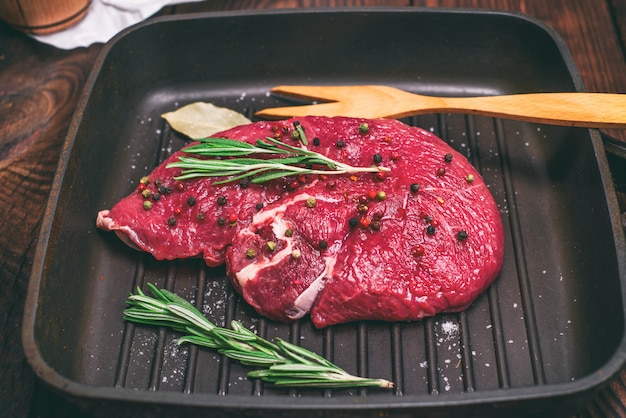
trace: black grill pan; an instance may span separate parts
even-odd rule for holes
[[[159,115],[191,102],[204,100],[251,115],[259,108],[292,104],[267,94],[270,87],[281,84],[387,84],[417,93],[456,96],[583,90],[582,84],[563,42],[548,28],[521,15],[498,12],[379,8],[363,9],[219,13],[154,19],[128,30],[105,46],[89,79],[66,142],[43,224],[27,299],[23,336],[26,355],[40,379],[95,416],[188,416],[273,415],[371,416],[420,414],[424,416],[566,414],[576,412],[624,363],[624,275],[625,247],[616,200],[599,132],[463,115],[439,114],[410,118],[404,122],[428,128],[466,155],[484,176],[500,207],[506,235],[505,263],[499,278],[467,311],[409,323],[362,322],[316,330],[306,318],[290,326],[261,319],[232,291],[222,268],[206,268],[200,259],[160,262],[126,247],[114,235],[95,229],[95,215],[132,191],[140,178],[186,141],[168,128]],[[269,339],[279,336],[318,352],[352,373],[396,381],[395,390],[283,390],[245,378],[248,369],[209,350],[175,345],[176,333],[122,322],[122,314],[128,294],[148,281],[172,290],[197,304],[214,323],[225,324],[235,318]]]

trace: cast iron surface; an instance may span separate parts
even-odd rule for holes
[[[25,348],[32,365],[43,380],[90,409],[139,407],[149,402],[152,412],[180,406],[257,412],[306,410],[419,412],[456,413],[458,408],[471,406],[474,413],[514,409],[522,414],[534,410],[573,410],[624,364],[623,243],[617,206],[599,136],[592,131],[448,114],[412,118],[405,121],[431,130],[467,156],[483,174],[500,207],[506,234],[505,265],[495,284],[465,313],[442,315],[416,323],[353,323],[316,331],[306,318],[290,326],[260,319],[230,288],[223,269],[207,269],[200,260],[158,261],[125,247],[114,235],[95,230],[95,215],[134,189],[139,179],[186,140],[168,129],[159,114],[194,101],[208,101],[246,113],[286,103],[266,94],[271,86],[281,84],[388,84],[421,94],[468,95],[577,90],[581,87],[567,51],[552,33],[532,20],[509,14],[379,9],[337,12],[229,14],[168,18],[141,25],[108,45],[99,58],[72,126],[44,223],[26,307]],[[175,333],[123,323],[121,316],[127,294],[148,281],[168,288],[193,301],[215,322],[222,325],[234,317],[267,337],[281,336],[324,355],[352,373],[394,380],[396,390],[282,390],[244,378],[248,370],[207,350],[175,346]]]

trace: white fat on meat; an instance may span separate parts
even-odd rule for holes
[[[250,228],[240,233],[254,235],[256,229],[265,224],[270,220],[273,233],[278,237],[285,237],[286,246],[274,255],[271,260],[264,256],[235,273],[235,278],[243,288],[248,281],[255,278],[261,270],[277,265],[287,257],[291,257],[294,250],[293,239],[285,236],[285,232],[292,227],[292,223],[284,218],[284,214],[290,205],[305,201],[313,196],[306,193],[301,193],[288,200],[283,204],[267,210],[263,210],[254,215]],[[323,257],[325,267],[322,272],[295,300],[293,305],[286,314],[291,319],[299,319],[310,311],[319,293],[323,288],[327,277],[329,277],[335,265],[337,255],[335,251],[332,255]],[[324,197],[316,197],[316,200],[335,203],[341,200]]]

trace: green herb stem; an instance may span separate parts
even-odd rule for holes
[[[390,171],[387,167],[380,166],[356,167],[336,161],[321,154],[303,147],[292,146],[273,138],[268,137],[263,140],[257,140],[255,145],[226,138],[210,138],[200,139],[198,144],[192,145],[184,149],[185,153],[211,158],[204,159],[184,156],[179,156],[178,161],[168,164],[167,168],[182,168],[181,174],[175,178],[181,180],[199,177],[218,177],[233,176],[228,179],[215,182],[215,184],[222,184],[250,177],[252,183],[263,183],[278,178],[292,175],[311,174],[339,175],[349,173],[356,173]],[[300,137],[303,145],[307,144],[304,131],[300,128]],[[262,155],[266,158],[250,158],[251,155]],[[268,158],[272,155],[280,155],[280,158]]]
[[[273,342],[261,338],[237,321],[231,321],[231,329],[219,327],[212,323],[197,309],[189,302],[175,294],[164,289],[159,290],[153,284],[147,284],[154,298],[145,294],[138,288],[136,294],[131,294],[127,301],[129,306],[124,312],[124,320],[141,324],[169,327],[176,331],[187,334],[178,339],[178,344],[188,343],[209,348],[217,349],[220,354],[240,362],[244,365],[260,367],[261,369],[250,371],[248,376],[281,386],[329,388],[368,387],[393,388],[393,383],[383,379],[372,379],[351,375],[328,360],[304,348],[278,338]]]

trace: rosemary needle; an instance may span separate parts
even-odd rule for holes
[[[178,344],[188,343],[215,349],[221,354],[248,366],[260,367],[248,373],[248,377],[257,378],[280,386],[330,388],[369,387],[392,388],[394,383],[383,379],[372,379],[351,375],[323,357],[304,348],[278,338],[273,342],[261,338],[237,321],[231,321],[231,329],[219,327],[212,323],[196,308],[189,302],[175,294],[164,289],[159,290],[153,284],[147,284],[152,296],[147,295],[138,288],[136,294],[131,294],[127,301],[129,306],[124,312],[124,319],[136,323],[168,327],[185,335],[178,339]]]
[[[167,168],[182,168],[181,174],[175,178],[181,180],[198,177],[232,177],[214,183],[222,184],[250,177],[252,183],[263,183],[278,178],[292,175],[309,174],[319,174],[334,175],[350,173],[389,171],[389,168],[381,166],[357,167],[336,161],[321,154],[306,148],[293,146],[273,138],[268,137],[263,140],[259,139],[253,144],[225,138],[208,138],[200,139],[198,143],[183,149],[185,153],[211,158],[204,159],[179,155],[178,161],[168,164]],[[303,145],[308,144],[304,132],[300,129],[300,140]],[[261,155],[266,158],[252,158],[251,155]]]

